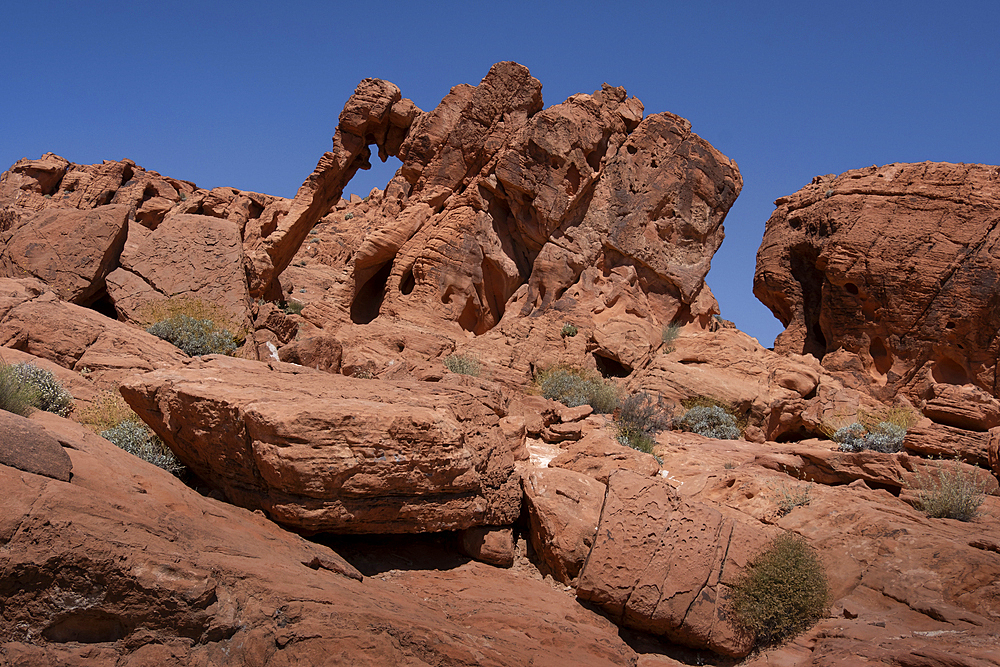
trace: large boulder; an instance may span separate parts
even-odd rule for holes
[[[132,408],[168,443],[180,460],[242,507],[264,510],[279,523],[307,532],[398,533],[456,530],[479,525],[509,526],[520,514],[521,493],[510,450],[499,424],[508,402],[499,390],[484,383],[455,384],[359,380],[278,362],[269,364],[212,355],[193,360],[180,367],[155,371],[123,383],[120,391]]]
[[[660,477],[651,478],[624,471],[611,475],[595,541],[577,584],[577,595],[596,604],[622,625],[661,635],[679,643],[735,657],[746,656],[753,647],[753,640],[737,628],[726,614],[730,587],[750,560],[778,531],[738,512],[681,498],[670,484]]]
[[[936,422],[982,432],[995,425],[1000,409],[996,396],[1000,319],[993,287],[1000,266],[993,252],[997,239],[995,212],[1000,205],[999,166],[919,162],[853,170],[837,176],[820,176],[795,194],[778,199],[758,253],[754,292],[787,328],[775,341],[776,352],[813,355],[850,385],[887,401],[902,393]]]

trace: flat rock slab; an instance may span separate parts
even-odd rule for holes
[[[12,467],[25,472],[41,475],[65,482],[71,479],[72,462],[58,441],[52,437],[42,428],[28,419],[0,409],[0,464]]]
[[[459,386],[434,383],[361,380],[277,362],[271,364],[210,355],[171,369],[160,370],[132,379],[120,388],[127,402],[167,442],[182,462],[240,506],[266,511],[276,521],[306,532],[401,533],[458,530],[478,525],[510,525],[520,513],[521,492],[511,453],[499,424],[507,405],[502,392],[485,382]]]

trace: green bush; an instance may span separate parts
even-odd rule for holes
[[[879,422],[872,426],[866,426],[858,421],[835,431],[831,439],[839,443],[839,450],[849,452],[857,452],[867,450],[885,453],[892,453],[902,451],[907,428],[891,422]]]
[[[301,302],[293,300],[288,300],[281,306],[283,311],[287,314],[291,314],[300,315],[305,305]]]
[[[605,380],[597,373],[564,366],[558,366],[537,373],[534,380],[535,387],[543,397],[558,401],[570,407],[588,404],[598,413],[612,413],[619,405],[618,389],[615,385]]]
[[[69,415],[73,407],[73,396],[66,390],[58,379],[49,371],[29,363],[19,363],[10,367],[14,379],[27,388],[32,395],[32,406],[40,410],[63,416]]]
[[[68,415],[73,407],[73,397],[50,371],[38,367],[30,363],[23,363],[8,365],[0,360],[0,408],[19,415],[28,416],[35,408],[62,416]]]
[[[138,421],[128,419],[112,427],[101,432],[100,436],[111,442],[123,450],[175,475],[180,476],[184,470],[184,466],[178,461],[173,453],[158,436],[152,433],[146,425]]]
[[[655,444],[655,434],[669,428],[671,423],[671,416],[661,397],[654,398],[646,392],[639,392],[629,396],[620,402],[620,406],[615,412],[615,419],[618,442],[643,452],[651,453]]]
[[[676,422],[677,426],[683,430],[696,433],[710,438],[734,440],[739,439],[741,434],[734,416],[718,405],[696,406],[688,409],[682,417]]]
[[[750,634],[760,646],[774,644],[797,635],[826,615],[830,597],[829,585],[823,566],[815,552],[799,535],[784,533],[776,538],[763,552],[756,556],[733,585],[731,603],[732,612],[737,625]]]
[[[561,336],[565,338],[566,337],[572,337],[576,336],[578,332],[578,328],[574,325],[569,323],[565,323],[561,330]]]
[[[918,491],[917,506],[930,518],[949,518],[968,522],[976,518],[986,495],[986,483],[979,479],[976,468],[963,469],[957,460],[947,469],[941,461],[936,461],[935,473],[917,472],[914,485]]]
[[[472,376],[473,377],[479,377],[481,373],[481,365],[478,359],[465,355],[454,354],[447,356],[444,360],[444,364],[447,369],[454,373]]]
[[[34,391],[28,386],[21,382],[15,374],[13,367],[0,360],[0,409],[22,416],[28,416],[34,409]]]
[[[147,328],[148,332],[176,346],[190,356],[198,356],[210,354],[232,354],[237,348],[235,335],[225,328],[219,328],[213,319],[197,319],[190,316],[181,314],[155,323]]]

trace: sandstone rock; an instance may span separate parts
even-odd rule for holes
[[[902,391],[914,405],[920,405],[934,384],[976,387],[994,396],[999,321],[989,293],[982,288],[998,270],[990,250],[996,241],[992,212],[1000,203],[996,166],[920,162],[852,170],[838,176],[821,176],[795,194],[778,199],[758,254],[754,291],[787,328],[776,340],[775,351],[812,355],[852,385],[886,401]],[[935,418],[958,427],[963,414],[946,417],[944,404],[930,407]]]
[[[593,545],[606,489],[605,485],[586,475],[558,468],[533,469],[522,476],[522,482],[530,525],[530,538],[533,549],[555,579],[566,584],[574,583]]]
[[[607,485],[609,476],[618,470],[629,470],[644,476],[656,475],[661,468],[652,455],[643,453],[621,444],[603,430],[595,430],[577,442],[560,444],[560,453],[549,461],[548,466],[570,470],[589,476]]]
[[[967,463],[978,466],[989,467],[989,433],[977,431],[970,431],[933,422],[925,419],[908,429],[903,445],[907,450],[926,456],[952,459],[959,458]]]
[[[449,570],[426,569],[392,573],[383,560],[374,576],[363,576],[333,550],[286,532],[259,515],[200,496],[168,474],[120,450],[70,421],[45,413],[44,429],[57,429],[74,467],[70,484],[0,465],[0,543],[4,552],[0,588],[4,593],[4,612],[0,617],[0,657],[11,664],[54,664],[110,666],[125,664],[189,665],[320,664],[332,661],[355,665],[432,664],[497,666],[563,662],[596,667],[634,663],[635,656],[611,623],[542,582],[474,562]]]
[[[699,503],[681,500],[671,486],[661,479],[644,477],[624,471],[611,475],[595,543],[581,574],[577,588],[578,597],[595,603],[623,625],[667,636],[669,640],[735,657],[747,655],[753,643],[727,620],[725,604],[736,575],[777,531],[744,516]]]
[[[513,532],[510,527],[495,527],[482,526],[465,529],[461,535],[461,552],[481,562],[502,567],[510,567],[515,560]]]
[[[43,476],[65,482],[71,480],[72,462],[58,442],[29,419],[11,413],[0,409],[0,465],[9,466],[25,472]]]
[[[521,494],[510,451],[498,425],[506,402],[501,393],[476,386],[359,380],[280,363],[267,364],[211,355],[170,370],[155,371],[125,383],[120,390],[128,403],[170,446],[182,462],[226,494],[232,502],[253,509],[263,509],[278,522],[309,532],[371,533],[457,530],[479,525],[508,525],[520,512]]]
[[[63,300],[88,306],[104,293],[106,276],[114,267],[125,242],[128,226],[129,208],[120,206],[100,206],[92,210],[62,209],[47,209],[28,219],[4,240],[5,246],[0,254],[0,275],[11,278],[36,277],[51,286]]]
[[[995,475],[1000,479],[1000,428],[990,429],[988,443],[988,459],[991,467]]]
[[[320,331],[317,335],[307,336],[283,346],[278,353],[278,357],[281,361],[298,364],[310,368],[335,373],[340,370],[342,355],[342,346],[335,335]]]
[[[245,280],[243,251],[239,230],[235,224],[227,220],[199,215],[177,214],[168,217],[133,250],[122,254],[120,270],[132,273],[155,290],[154,299],[180,295],[198,299],[220,306],[239,322],[248,322],[250,304]],[[109,286],[109,295],[116,305],[124,300],[116,287],[125,280],[116,277],[117,282]],[[132,320],[132,312],[126,315]]]
[[[116,385],[136,371],[152,370],[160,365],[172,365],[188,357],[174,346],[138,328],[113,320],[87,308],[59,301],[53,293],[47,293],[12,308],[0,320],[0,345],[12,347],[78,372],[85,369],[91,372],[87,377],[91,382],[102,387]]]

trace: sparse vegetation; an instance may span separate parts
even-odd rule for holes
[[[149,428],[128,405],[117,390],[102,392],[95,401],[78,415],[80,422],[89,426],[102,437],[124,450],[179,477],[185,469],[172,452]]]
[[[918,491],[917,506],[930,518],[949,518],[967,522],[975,519],[985,498],[987,486],[977,475],[977,468],[971,467],[965,470],[957,460],[947,466],[940,460],[935,462],[935,470],[931,473],[920,471],[916,472],[915,487]]]
[[[565,323],[562,328],[561,332],[561,336],[565,338],[568,337],[572,337],[576,336],[578,332],[578,328],[574,325],[569,323]]]
[[[776,502],[781,516],[787,515],[796,507],[809,505],[811,501],[811,494],[812,484],[791,486],[785,484],[781,484],[775,489],[776,497]]]
[[[473,377],[479,377],[482,371],[480,361],[472,356],[457,354],[453,354],[445,357],[444,362],[445,367],[450,371],[454,373],[472,376]]]
[[[734,469],[739,466],[736,461],[732,460],[728,460],[723,463],[723,469],[730,470]]]
[[[344,215],[344,221],[348,221],[354,218],[354,214],[350,212],[349,212]]]
[[[734,618],[740,627],[754,637],[758,646],[776,644],[801,633],[826,615],[829,604],[830,592],[826,573],[817,555],[801,536],[785,532],[776,538],[762,553],[755,557],[733,585],[731,603]]]
[[[619,393],[617,387],[603,378],[596,372],[565,366],[557,366],[537,373],[534,379],[534,384],[538,393],[547,398],[558,401],[570,407],[588,404],[598,413],[612,413],[619,406]]]
[[[209,354],[231,354],[235,352],[245,333],[223,307],[202,300],[185,297],[172,298],[149,302],[138,309],[137,318],[145,325],[147,331],[173,344],[191,357]]]
[[[287,314],[291,314],[300,315],[305,305],[301,302],[293,300],[288,300],[283,303],[281,307],[283,311]]]
[[[902,451],[906,433],[906,429],[900,425],[887,422],[881,422],[870,428],[859,422],[855,422],[834,432],[832,439],[839,443],[839,450],[847,452],[857,452],[868,450],[884,453],[892,453]]]
[[[662,349],[666,354],[675,350],[674,344],[680,333],[680,324],[676,323],[672,323],[662,328],[662,341],[663,345]]]
[[[30,363],[20,363],[8,366],[0,359],[0,408],[25,417],[35,409],[53,413],[62,416],[68,415],[73,407],[73,397],[50,371],[36,366]]]
[[[719,405],[697,405],[688,409],[682,417],[676,422],[677,426],[683,430],[696,433],[710,438],[734,440],[739,439],[741,434],[735,417]]]
[[[655,444],[655,434],[669,428],[671,423],[670,413],[661,397],[654,398],[646,392],[639,392],[629,396],[620,402],[620,406],[614,413],[618,441],[625,445],[650,454]]]

